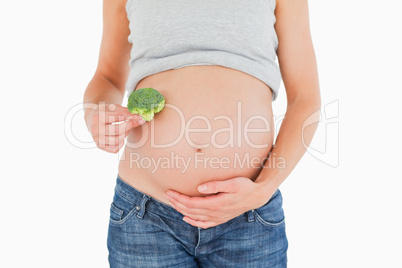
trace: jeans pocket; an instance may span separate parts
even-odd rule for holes
[[[283,200],[279,188],[272,196],[268,202],[260,207],[254,210],[256,221],[265,226],[270,227],[277,227],[283,225],[285,222],[285,218],[284,211],[282,207]]]
[[[138,206],[127,198],[126,198],[118,192],[116,190],[113,197],[113,200],[110,206],[110,223],[120,225],[125,223],[126,222],[138,212]]]

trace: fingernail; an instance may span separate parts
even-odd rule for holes
[[[141,124],[145,123],[145,121],[146,120],[142,119],[138,122]]]
[[[205,192],[207,189],[207,185],[200,185],[198,188],[199,191],[201,192]]]

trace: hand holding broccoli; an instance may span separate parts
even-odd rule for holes
[[[145,121],[150,121],[154,118],[154,114],[159,112],[164,108],[165,100],[163,96],[156,90],[152,88],[141,88],[131,93],[128,100],[128,106],[127,108],[117,104],[95,104],[85,112],[85,121],[90,132],[98,148],[111,153],[117,153],[124,144],[124,141],[128,134],[129,130],[145,123]]]
[[[93,138],[98,148],[111,153],[117,153],[124,144],[124,141],[128,134],[130,129],[141,125],[146,122],[138,115],[134,115],[129,112],[127,108],[117,104],[108,104],[102,103],[89,108],[85,114],[85,119],[87,127]]]

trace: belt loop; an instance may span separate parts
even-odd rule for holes
[[[150,198],[150,197],[144,194],[140,202],[139,206],[136,207],[139,207],[139,210],[136,216],[141,219],[142,219],[145,213],[146,207],[145,208],[146,203]]]
[[[255,210],[253,209],[248,211],[247,212],[247,218],[248,222],[253,222],[255,219]]]

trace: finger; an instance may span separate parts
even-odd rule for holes
[[[212,195],[203,197],[190,197],[186,195],[179,193],[175,191],[170,190],[166,192],[169,195],[177,201],[182,204],[188,208],[192,208],[194,209],[199,208],[211,210],[216,210],[223,205],[222,203],[222,199],[223,195],[221,194]]]
[[[173,205],[176,210],[182,214],[195,220],[200,220],[204,221],[211,220],[211,217],[208,215],[204,213],[200,213],[194,214],[189,212],[189,211],[190,210],[185,207],[178,205]]]
[[[121,135],[121,134],[126,132],[131,129],[129,128],[136,123],[138,124],[138,121],[136,122],[132,120],[128,121],[126,121],[122,123],[118,124],[108,124],[105,128],[104,127],[105,133],[101,133],[99,134],[103,134],[111,136],[116,135]]]
[[[205,194],[212,193],[224,192],[228,192],[232,193],[235,192],[237,184],[237,178],[233,178],[235,179],[231,179],[220,181],[212,181],[205,183],[202,184],[197,187],[198,191]]]
[[[166,195],[165,196],[173,206],[176,210],[183,214],[198,220],[209,220],[211,215],[211,213],[210,211],[205,209],[189,208],[178,202],[173,198],[170,197]],[[204,216],[207,215],[209,216]]]
[[[139,115],[135,115],[137,116],[132,117],[121,123],[113,124],[107,124],[99,122],[98,124],[94,124],[92,128],[91,133],[93,137],[100,136],[109,136],[120,135],[125,132],[127,132],[133,128],[138,126],[144,124],[146,121],[142,119]]]
[[[125,143],[123,139],[123,143],[122,141],[117,147],[115,153],[116,153],[123,147]]]
[[[147,122],[140,116],[138,115],[132,115],[134,116],[130,119],[127,120],[129,120],[127,126],[126,131],[131,130],[131,129],[144,124]]]
[[[122,121],[126,120],[128,118],[134,115],[129,112],[128,108],[117,104],[109,104],[105,105],[100,105],[98,109],[99,109],[99,121],[101,122],[110,123]]]
[[[105,145],[112,146],[116,146],[120,144],[124,141],[126,137],[126,133],[124,132],[123,134],[112,136],[107,136],[106,141],[107,139],[107,144]]]
[[[125,139],[127,135],[125,134],[127,133],[122,133],[124,134],[112,136],[108,136],[102,135],[98,137],[97,144],[98,147],[101,148],[108,146],[116,146],[123,142],[124,142]]]
[[[188,223],[194,226],[204,228],[202,229],[206,229],[217,225],[219,224],[211,221],[200,221],[194,220],[188,217],[184,217],[183,220]]]
[[[124,140],[123,142],[116,146],[105,146],[102,148],[101,149],[107,152],[113,153],[117,153],[121,148],[124,144]]]

